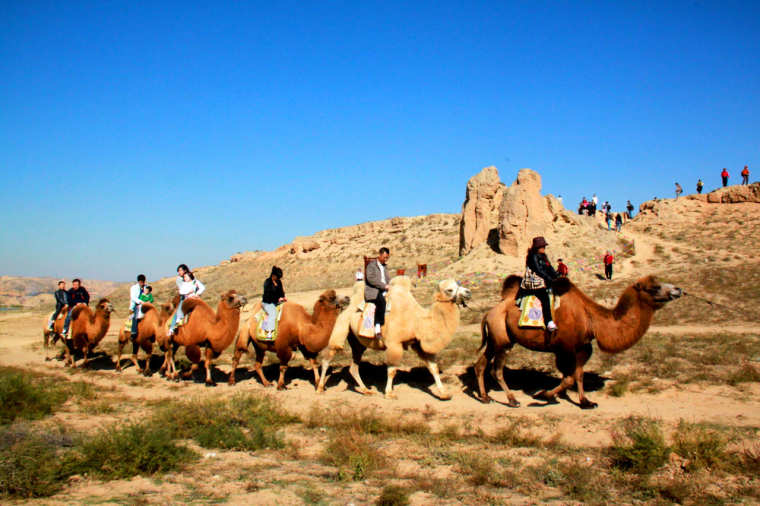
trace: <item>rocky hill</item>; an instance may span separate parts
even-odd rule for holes
[[[32,307],[43,306],[47,307],[55,304],[53,294],[57,287],[58,279],[47,277],[0,276],[0,306],[25,306]],[[117,282],[94,280],[82,280],[93,298],[103,297],[110,293],[121,284]],[[67,280],[67,288],[71,287],[71,280]]]

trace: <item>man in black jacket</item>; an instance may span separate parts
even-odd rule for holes
[[[68,334],[71,320],[71,316],[75,307],[80,304],[89,305],[89,301],[90,297],[88,291],[81,285],[81,281],[76,277],[72,282],[72,287],[68,292],[68,302],[69,308],[64,325],[63,334],[66,339],[68,339]]]
[[[56,303],[56,308],[54,313],[48,323],[48,330],[53,330],[53,326],[55,321],[63,308],[68,307],[68,295],[65,289],[65,281],[61,279],[58,283],[58,289],[54,294],[55,299]]]
[[[376,338],[382,339],[381,328],[385,322],[386,303],[385,296],[389,288],[390,276],[387,271],[386,264],[390,255],[388,247],[381,247],[377,259],[369,262],[366,267],[365,286],[365,301],[374,303],[376,307],[375,312],[375,332]]]

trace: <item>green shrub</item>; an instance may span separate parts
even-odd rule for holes
[[[726,460],[726,441],[721,435],[713,431],[681,421],[674,436],[673,450],[679,455],[687,460],[687,469],[691,471],[704,468],[711,468],[718,467],[724,464]]]
[[[381,506],[405,506],[409,504],[409,497],[408,499],[409,490],[400,486],[392,485],[388,485],[383,488],[379,497],[375,502],[376,505]]]
[[[90,399],[95,397],[94,389],[90,384],[82,382],[72,382],[58,378],[33,374],[12,368],[6,367],[0,367],[0,424],[7,424],[19,419],[35,420],[51,414],[71,397],[77,397]]]
[[[611,451],[613,464],[619,468],[632,471],[639,474],[648,474],[660,467],[667,459],[670,450],[666,444],[660,427],[655,421],[632,417],[625,420],[623,424],[623,432],[612,432],[613,444]]]
[[[57,492],[62,486],[64,475],[58,453],[61,446],[67,443],[60,438],[42,436],[19,427],[4,428],[0,433],[0,497],[27,498],[48,496]]]
[[[82,440],[77,449],[65,465],[69,473],[88,474],[103,479],[115,479],[126,478],[138,475],[148,475],[180,469],[183,464],[198,457],[197,453],[183,446],[177,445],[168,428],[147,424],[131,424],[115,430],[104,429],[93,437]]]
[[[376,471],[380,470],[386,463],[385,459],[373,444],[372,437],[352,429],[340,431],[334,431],[320,459],[325,463],[337,467],[339,479],[345,480],[349,479],[357,481],[363,480]]]
[[[242,450],[255,450],[265,448],[279,448],[284,445],[277,433],[278,428],[298,420],[279,409],[271,400],[239,394],[230,399],[220,400],[194,400],[183,402],[172,403],[160,410],[152,423],[167,428],[174,438],[193,439],[203,447]]]

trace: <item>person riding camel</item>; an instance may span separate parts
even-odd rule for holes
[[[275,329],[277,311],[276,306],[287,301],[285,296],[284,289],[282,282],[283,272],[281,268],[273,266],[269,277],[265,280],[262,303],[262,307],[266,313],[267,317],[262,324],[262,330],[266,331],[266,336],[269,338],[273,337],[273,333]]]
[[[170,327],[169,334],[175,334],[177,323],[181,321],[184,316],[182,305],[183,301],[189,298],[198,297],[205,291],[205,285],[195,278],[194,274],[189,270],[184,272],[182,278],[182,282],[178,284],[180,300]]]
[[[383,338],[381,329],[385,322],[386,301],[385,296],[389,287],[390,278],[388,274],[386,264],[390,254],[388,247],[381,247],[379,251],[379,256],[374,260],[369,262],[366,267],[365,286],[365,301],[374,303],[376,307],[375,312],[375,337],[379,339]]]
[[[56,303],[56,307],[55,311],[51,317],[48,322],[48,330],[52,331],[53,329],[54,323],[60,313],[63,309],[68,307],[68,296],[67,292],[65,288],[65,281],[61,279],[58,283],[58,289],[54,294],[55,299]]]
[[[549,332],[554,332],[558,329],[555,323],[552,319],[550,300],[548,290],[551,284],[560,276],[551,265],[547,256],[546,257],[545,249],[548,244],[542,235],[534,238],[526,256],[526,268],[525,275],[521,283],[521,296],[532,295],[536,296],[541,303],[544,322]]]
[[[146,278],[144,274],[137,275],[137,283],[130,287],[130,303],[129,310],[132,314],[131,333],[130,337],[133,341],[136,339],[138,332],[138,319],[142,316],[141,311],[142,301],[140,297],[146,282]]]
[[[76,278],[72,280],[72,288],[67,292],[67,296],[69,309],[64,324],[63,333],[63,337],[68,340],[71,321],[73,310],[77,305],[89,305],[90,296],[85,287],[81,285],[80,279]]]

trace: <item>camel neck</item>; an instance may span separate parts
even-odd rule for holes
[[[652,307],[642,302],[636,290],[629,286],[624,292],[613,309],[605,308],[595,303],[588,306],[591,310],[592,332],[597,341],[599,346],[602,351],[613,353],[621,352],[629,348],[639,341],[649,327],[654,311]]]

